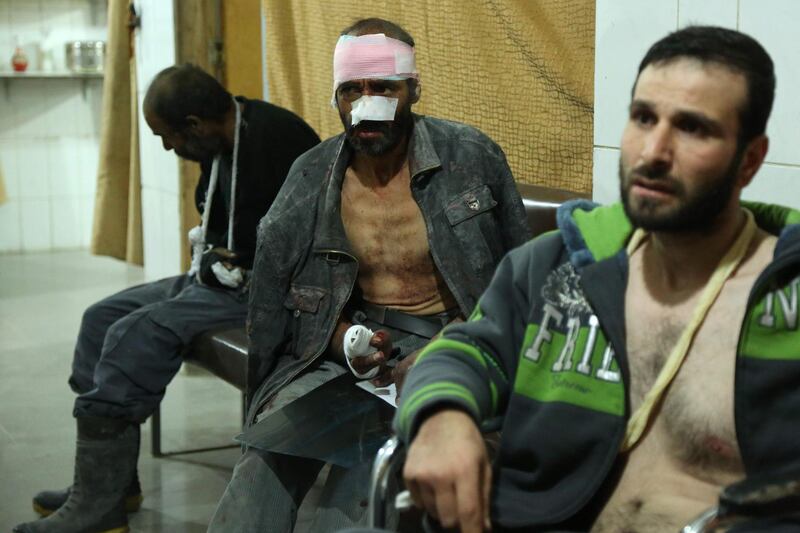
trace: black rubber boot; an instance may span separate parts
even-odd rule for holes
[[[34,511],[43,517],[49,516],[63,505],[66,501],[70,493],[71,487],[61,490],[41,491],[33,497],[33,507]],[[132,513],[138,511],[143,500],[143,497],[137,473],[135,471],[133,480],[126,492],[125,501],[125,509],[127,513]]]
[[[78,433],[76,453],[74,481],[66,501],[58,510],[46,518],[18,525],[13,529],[14,533],[124,533],[128,531],[125,504],[126,493],[134,478],[138,453],[139,425],[128,421],[104,418],[86,417],[77,419]]]
[[[61,490],[53,490],[40,492],[34,496],[32,503],[34,511],[43,517],[48,516],[57,510],[65,503],[69,496],[71,487]],[[133,479],[126,492],[125,503],[126,512],[131,513],[138,511],[143,500],[143,497],[137,471],[134,470]],[[137,458],[140,445],[140,441],[137,441]]]

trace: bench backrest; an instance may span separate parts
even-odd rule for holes
[[[534,237],[546,232],[556,229],[556,212],[559,206],[568,200],[579,198],[588,198],[588,196],[570,191],[555,189],[528,184],[518,183],[517,187],[522,198],[531,231]]]

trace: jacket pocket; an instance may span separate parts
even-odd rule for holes
[[[445,215],[451,227],[453,233],[460,246],[459,252],[470,265],[476,275],[484,284],[488,284],[497,263],[504,254],[503,235],[497,219],[495,207],[499,204],[493,197],[491,189],[486,185],[480,185],[457,195],[448,202],[445,211]]]
[[[460,194],[449,202],[445,210],[446,217],[453,227],[469,219],[494,208],[498,203],[493,197],[491,191],[487,185],[482,185]]]
[[[287,346],[287,352],[298,358],[304,355],[307,347],[311,343],[313,335],[319,328],[319,312],[323,298],[327,295],[326,290],[316,287],[292,284],[284,302],[284,306],[291,314],[289,331],[291,338]]]

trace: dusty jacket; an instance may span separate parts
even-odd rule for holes
[[[249,368],[250,390],[261,385],[255,404],[268,398],[325,351],[337,321],[354,288],[358,272],[358,261],[345,235],[340,209],[342,180],[350,159],[349,147],[342,134],[325,141],[299,158],[294,164],[280,193],[260,225],[250,300],[248,327],[250,339]],[[408,148],[412,193],[425,220],[431,254],[435,263],[465,316],[469,313],[488,284],[497,264],[507,251],[525,242],[529,237],[524,208],[502,150],[487,137],[472,127],[429,117],[416,116]]]
[[[492,521],[503,527],[527,531],[585,528],[594,519],[593,497],[608,487],[630,413],[628,360],[625,341],[624,301],[628,267],[625,245],[632,231],[620,205],[598,208],[586,201],[565,204],[559,211],[559,231],[546,234],[506,256],[469,322],[448,327],[440,339],[429,344],[408,376],[394,426],[406,443],[427,412],[445,405],[458,405],[480,422],[497,417],[502,418],[503,437],[495,469],[492,503]],[[735,389],[735,421],[739,448],[748,475],[772,471],[783,465],[799,463],[800,434],[797,430],[800,395],[800,337],[797,312],[800,269],[800,213],[775,207],[751,204],[759,227],[780,236],[772,263],[761,273],[750,295],[747,314],[739,334]]]

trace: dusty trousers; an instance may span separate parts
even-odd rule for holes
[[[78,395],[73,413],[77,417],[89,416],[125,419],[142,423],[155,409],[163,397],[166,387],[180,368],[183,350],[197,335],[218,327],[244,327],[247,311],[247,294],[243,291],[233,291],[207,287],[198,283],[186,274],[129,288],[93,304],[84,313],[74,355],[70,385]]]

